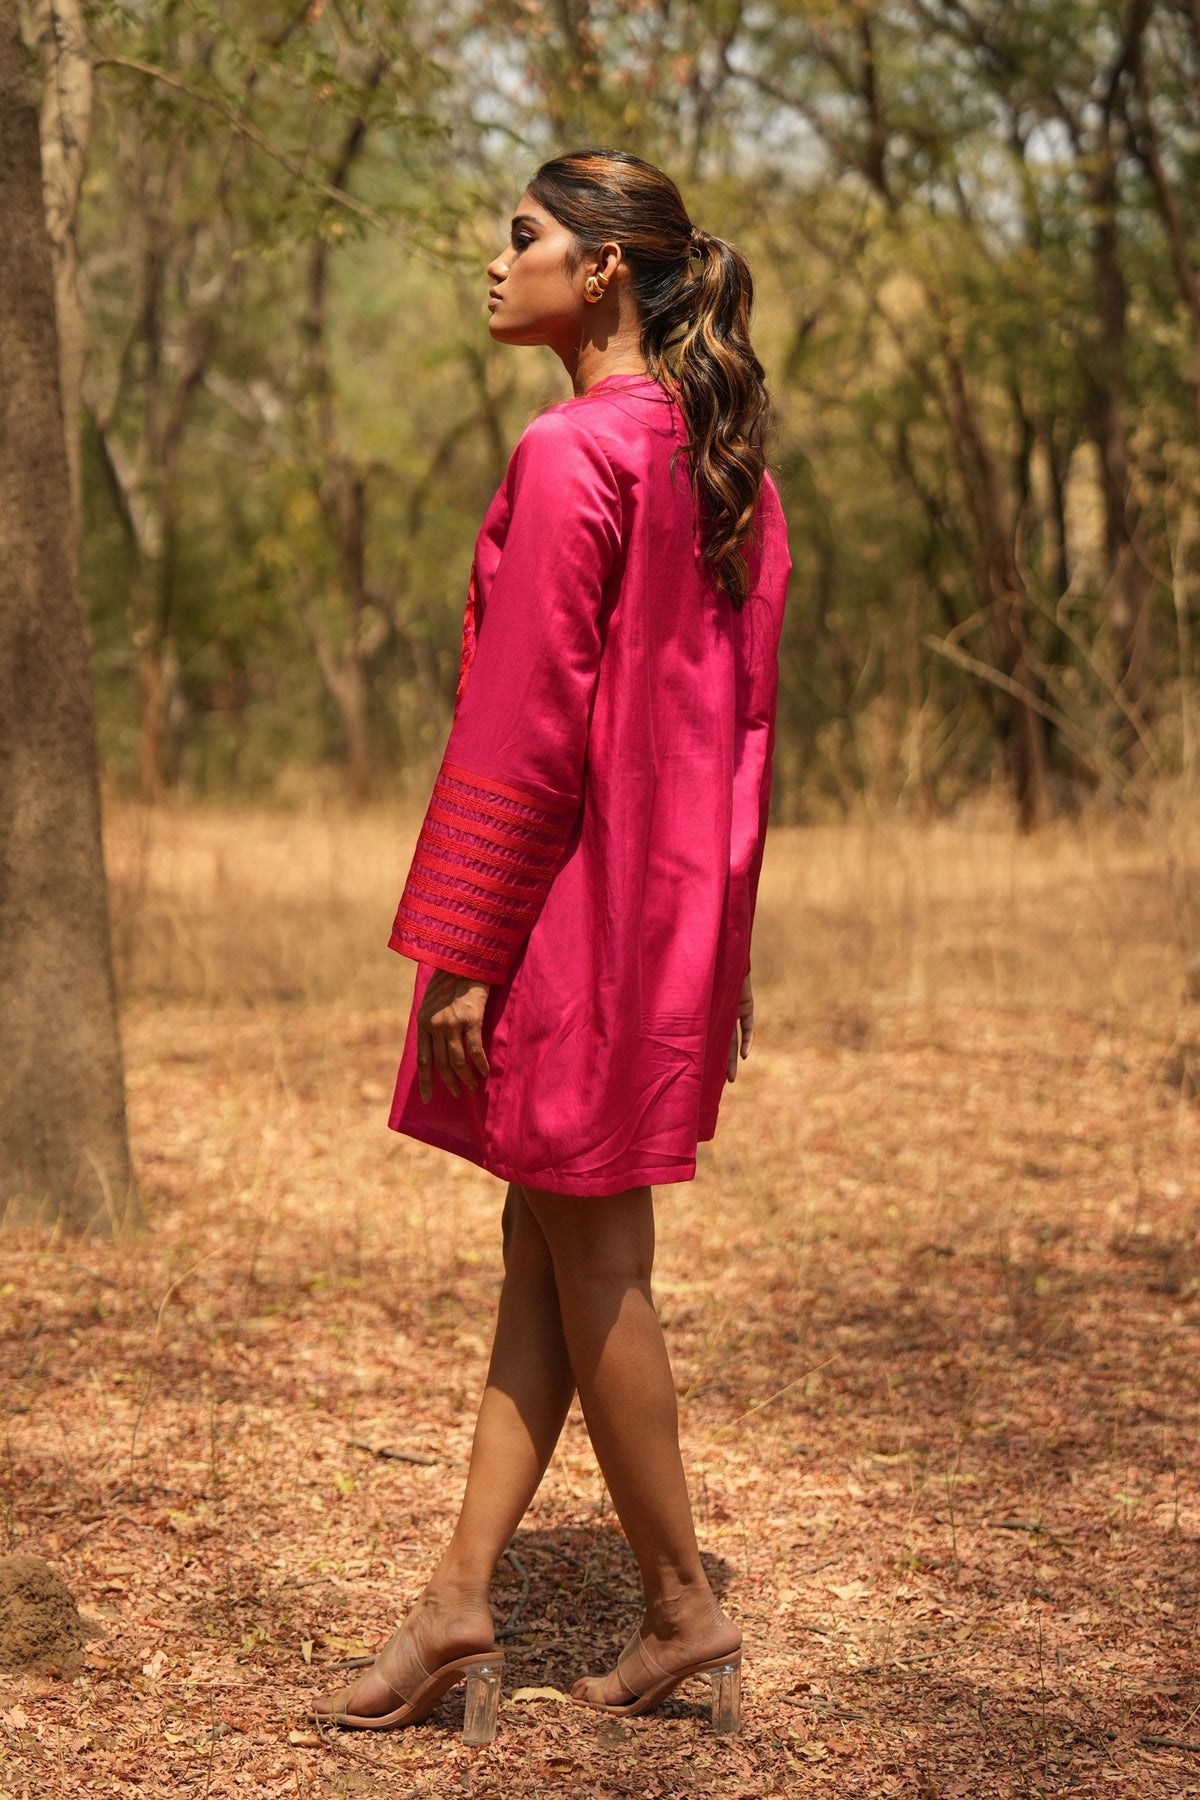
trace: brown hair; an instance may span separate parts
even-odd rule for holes
[[[746,259],[731,245],[693,227],[676,184],[661,170],[632,155],[609,148],[569,152],[542,164],[527,190],[577,238],[581,255],[610,241],[621,245],[641,314],[641,346],[649,372],[678,397],[688,431],[691,480],[696,501],[701,552],[737,609],[746,597],[749,576],[743,549],[752,527],[765,466],[764,443],[768,406],[763,369],[751,346],[748,327],[754,287]]]

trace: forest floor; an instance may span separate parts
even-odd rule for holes
[[[870,825],[778,832],[770,843],[756,944],[760,1034],[693,1183],[660,1192],[658,1294],[677,1374],[685,1450],[708,1568],[747,1640],[742,1734],[714,1738],[692,1688],[643,1721],[609,1721],[562,1702],[573,1676],[607,1665],[635,1622],[636,1580],[577,1416],[495,1582],[508,1661],[499,1736],[489,1749],[461,1746],[461,1688],[419,1729],[377,1736],[317,1731],[304,1707],[388,1631],[434,1559],[456,1510],[499,1277],[500,1183],[384,1127],[407,1006],[408,967],[383,949],[411,838],[388,818],[116,810],[109,822],[133,1141],[150,1231],[120,1245],[10,1232],[0,1273],[0,1549],[43,1556],[65,1577],[97,1632],[75,1666],[0,1675],[0,1800],[83,1795],[535,1797],[863,1796],[1200,1795],[1199,1107],[1200,1006],[1186,994],[1195,907],[1180,819],[1086,825],[1022,842],[982,817],[971,828]]]

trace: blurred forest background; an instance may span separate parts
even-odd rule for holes
[[[1200,623],[1200,0],[495,0],[0,0],[0,1393],[0,1564],[49,1557],[101,1636],[7,1646],[0,1566],[0,1795],[351,1794],[646,1800],[655,1793],[937,1800],[1127,1791],[1149,1800],[1199,1794],[1200,910],[1194,635]],[[677,175],[695,222],[742,245],[759,278],[758,338],[777,405],[774,453],[796,567],[783,655],[775,815],[754,931],[761,1034],[690,1186],[667,1191],[657,1275],[705,1549],[751,1645],[743,1735],[710,1739],[686,1699],[628,1728],[555,1704],[553,1692],[626,1641],[636,1577],[575,1414],[534,1509],[502,1561],[493,1595],[512,1674],[496,1745],[463,1750],[454,1699],[420,1733],[320,1735],[306,1707],[388,1624],[455,1515],[498,1272],[495,1180],[384,1126],[413,975],[383,944],[452,707],[466,579],[477,525],[525,421],[566,389],[549,353],[492,348],[483,273],[530,173],[548,152],[597,140],[637,149]],[[111,896],[106,898],[91,706],[72,564],[77,539],[97,690]]]
[[[673,171],[696,222],[742,245],[759,278],[757,334],[777,406],[773,456],[791,523],[796,570],[783,664],[776,818],[782,823],[835,817],[866,802],[939,814],[980,788],[1003,786],[1026,827],[1092,802],[1145,801],[1153,783],[1192,773],[1193,628],[1200,596],[1200,11],[1192,0],[780,0],[361,0],[88,0],[73,55],[95,81],[90,143],[69,111],[67,5],[32,10],[29,37],[42,36],[43,142],[75,152],[82,178],[77,235],[87,360],[82,386],[83,591],[93,634],[104,770],[118,793],[288,800],[321,780],[357,799],[426,782],[449,720],[466,577],[478,522],[525,420],[565,390],[550,354],[493,348],[485,330],[483,265],[504,241],[511,207],[543,155],[589,141],[627,146]]]

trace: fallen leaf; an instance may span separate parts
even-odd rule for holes
[[[870,1584],[859,1580],[848,1583],[831,1585],[829,1591],[842,1601],[850,1601],[867,1597],[871,1592]]]

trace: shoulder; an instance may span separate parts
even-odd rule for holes
[[[781,500],[777,486],[769,471],[765,471],[761,483],[759,506],[759,515],[761,527],[764,531],[781,532],[786,536],[786,523]]]
[[[782,563],[790,569],[787,522],[778,488],[769,472],[764,472],[757,509],[755,536],[762,550],[764,561],[776,564]]]
[[[560,457],[595,460],[597,440],[578,400],[569,400],[550,407],[533,417],[522,432],[513,453],[513,462],[518,464],[551,461]]]
[[[620,485],[613,464],[608,434],[594,430],[595,419],[579,401],[566,401],[535,416],[525,428],[511,455],[507,480],[512,498],[516,500],[523,490],[551,488],[566,490],[580,487],[615,499]]]
[[[546,409],[530,422],[518,444],[514,459],[565,458],[607,467],[617,481],[639,469],[659,451],[676,451],[686,439],[677,403],[652,378],[640,376],[607,378],[585,394],[570,398]]]

